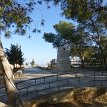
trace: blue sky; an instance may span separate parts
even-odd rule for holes
[[[45,42],[43,38],[42,37],[44,32],[55,32],[53,26],[55,24],[59,23],[59,21],[63,21],[67,20],[65,18],[61,16],[61,11],[59,7],[51,6],[50,10],[49,8],[48,10],[45,4],[44,4],[40,6],[36,6],[36,7],[32,14],[31,12],[31,17],[35,20],[34,23],[30,26],[36,26],[34,25],[38,26],[39,30],[40,28],[42,32],[39,34],[34,34],[31,32],[27,33],[28,36],[30,34],[32,36],[31,39],[28,39],[27,36],[21,36],[13,34],[11,38],[9,39],[4,38],[3,36],[1,37],[2,39],[3,44],[4,48],[10,48],[11,43],[13,44],[17,44],[21,45],[22,49],[23,53],[24,51],[24,56],[26,59],[25,63],[26,62],[30,62],[33,58],[35,60],[36,64],[43,65],[47,65],[48,61],[49,63],[51,59],[56,58],[57,54],[57,50],[54,48],[53,48],[52,44]],[[45,21],[45,26],[40,26],[40,22],[42,18],[44,18],[46,22]]]
[[[32,16],[33,20],[35,20],[31,26],[31,28],[35,26],[35,25],[40,29],[41,29],[42,32],[39,34],[34,34],[31,32],[27,33],[27,36],[26,36],[12,35],[12,38],[8,39],[7,39],[2,36],[1,37],[3,44],[4,48],[9,48],[12,42],[12,44],[17,44],[21,45],[23,53],[24,53],[24,58],[25,56],[26,60],[25,62],[30,62],[33,58],[36,62],[36,64],[43,65],[47,65],[47,63],[49,63],[51,59],[56,58],[57,56],[57,50],[54,48],[53,48],[52,44],[45,42],[43,38],[41,37],[43,37],[43,33],[46,32],[52,32],[54,33],[55,31],[53,27],[53,25],[57,24],[58,23],[60,22],[58,21],[66,21],[73,22],[69,20],[67,20],[63,17],[61,16],[61,12],[60,7],[51,6],[50,10],[49,8],[48,10],[45,4],[37,6],[36,6],[36,7],[32,14],[31,12],[31,18]],[[44,27],[40,26],[40,22],[42,18],[44,18],[46,22],[45,21],[45,25]],[[32,37],[33,38],[29,39],[26,37],[30,34]],[[105,0],[103,1],[107,3],[107,0]]]

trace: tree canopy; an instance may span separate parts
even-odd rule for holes
[[[13,33],[21,35],[25,35],[27,30],[31,28],[28,27],[30,27],[30,23],[34,22],[33,21],[33,20],[30,15],[30,13],[34,10],[35,6],[35,5],[40,4],[41,4],[40,1],[41,0],[34,1],[36,0],[19,1],[21,0],[0,0],[0,33],[4,35],[5,37],[9,38],[11,35]],[[35,32],[39,32],[41,31],[37,28],[32,28],[31,31],[35,33]],[[41,22],[42,26],[44,24],[44,20],[42,19],[41,18]]]
[[[48,33],[44,33],[44,39],[49,42],[53,43],[54,46],[58,47],[62,45],[66,47],[67,49],[68,47],[70,51],[71,49],[71,53],[72,57],[75,56],[79,56],[83,64],[84,67],[84,58],[86,55],[87,52],[88,54],[89,44],[89,39],[87,35],[86,37],[86,33],[81,30],[77,27],[76,27],[71,23],[66,22],[62,21],[57,24],[53,26],[55,28],[56,32],[56,34]],[[88,39],[88,43],[87,41]]]
[[[69,41],[72,36],[73,32],[74,32],[74,28],[72,24],[67,22],[61,21],[60,20],[59,24],[57,24],[53,26],[57,34],[49,33],[44,33],[44,37],[43,38],[47,41],[54,44],[52,45],[55,47],[56,47],[67,44],[68,43],[69,45]]]
[[[27,27],[29,30],[29,26],[30,24],[33,20],[31,18],[29,13],[31,13],[34,9],[34,4],[35,6],[37,2],[38,3],[41,4],[39,0],[35,1],[36,0],[29,0],[25,1],[17,0],[0,0],[0,33],[1,37],[3,35],[8,38],[11,37],[12,32],[13,34],[15,33],[16,35],[16,33],[20,35],[25,35],[27,30],[26,31]],[[13,82],[13,73],[7,58],[4,52],[1,40],[0,41],[0,62],[1,66],[0,69],[1,69],[4,80],[5,87],[8,99],[9,104],[14,107],[22,107],[23,105],[21,101],[21,99],[17,89],[16,88]],[[34,32],[38,31],[39,32],[41,31],[36,28],[33,28],[32,31]],[[43,23],[43,20],[42,21]]]
[[[17,45],[15,45],[11,44],[10,49],[7,49],[6,47],[6,52],[5,52],[7,56],[10,63],[11,64],[15,66],[15,64],[19,64],[21,66],[25,60],[26,59],[22,56],[24,55],[21,49],[21,46]]]
[[[35,60],[33,58],[32,61],[30,63],[32,67],[35,65]]]
[[[61,7],[62,13],[62,15],[66,17],[67,19],[75,21],[78,24],[77,27],[79,31],[79,36],[77,30],[76,31],[78,36],[76,37],[80,38],[81,36],[80,31],[82,30],[81,34],[82,33],[84,32],[87,37],[83,36],[88,39],[89,43],[92,43],[92,45],[94,45],[98,48],[97,51],[99,51],[100,55],[102,56],[102,60],[104,64],[105,68],[107,68],[107,64],[106,51],[105,53],[106,48],[105,46],[104,48],[104,43],[106,47],[107,44],[106,42],[101,43],[103,42],[102,41],[102,37],[104,39],[105,38],[106,40],[103,40],[104,41],[106,41],[107,40],[107,10],[107,6],[105,3],[104,5],[104,0],[52,0],[56,6],[59,3]],[[68,29],[68,33],[69,35],[69,31]],[[78,41],[76,39],[76,38],[74,40]],[[49,0],[46,1],[50,2]],[[69,36],[64,36],[67,37]],[[72,39],[73,41],[73,38]],[[91,39],[91,42],[90,41]]]

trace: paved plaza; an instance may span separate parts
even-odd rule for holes
[[[70,88],[87,87],[107,87],[107,72],[100,72],[94,71],[94,72],[90,70],[85,71],[83,70],[76,70],[69,72],[63,72],[63,73],[58,71],[44,70],[37,68],[26,68],[21,72],[23,72],[21,76],[15,78],[15,82],[16,86],[20,93],[24,101],[25,100],[29,100],[35,97],[35,98],[39,96],[45,95],[54,92],[52,93],[63,90]],[[6,100],[6,96],[5,89],[3,88],[1,89],[0,90],[0,99],[1,101],[5,101]],[[2,95],[4,94],[5,96]]]

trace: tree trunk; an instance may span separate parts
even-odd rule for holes
[[[104,64],[103,64],[105,69],[107,70],[107,63],[106,56],[102,47],[100,40],[100,34],[98,30],[98,29],[95,28],[98,27],[94,24],[96,24],[93,20],[92,18],[91,20],[93,29],[97,29],[96,30],[96,35],[97,33],[98,40],[95,40],[95,41],[99,47],[99,51],[100,50],[102,55],[102,59]],[[94,37],[94,39],[95,39],[95,38]]]
[[[82,56],[80,51],[79,50],[77,46],[75,47],[77,47],[77,51],[80,57],[81,61],[81,67],[84,68],[85,67],[84,62],[84,60]]]
[[[104,63],[104,68],[107,69],[107,64],[106,57],[104,53],[104,51],[100,43],[101,42],[97,42],[99,46],[100,51],[101,51],[103,63]]]
[[[96,41],[98,45],[102,55],[102,59],[104,64],[104,67],[107,71],[107,65],[106,56],[102,47],[100,40],[100,36],[98,31],[97,30],[98,40]]]
[[[10,65],[6,56],[3,49],[2,43],[0,40],[0,60],[1,68],[4,79],[5,88],[7,95],[9,104],[14,107],[22,107],[21,99],[17,90],[14,84],[13,79],[13,75]]]
[[[81,64],[82,62],[81,67],[84,68],[85,67],[83,58],[81,58]]]

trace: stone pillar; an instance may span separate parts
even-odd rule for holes
[[[71,69],[71,64],[69,56],[69,51],[62,46],[60,46],[59,48],[58,46],[57,55],[57,70],[64,71],[70,71]]]

